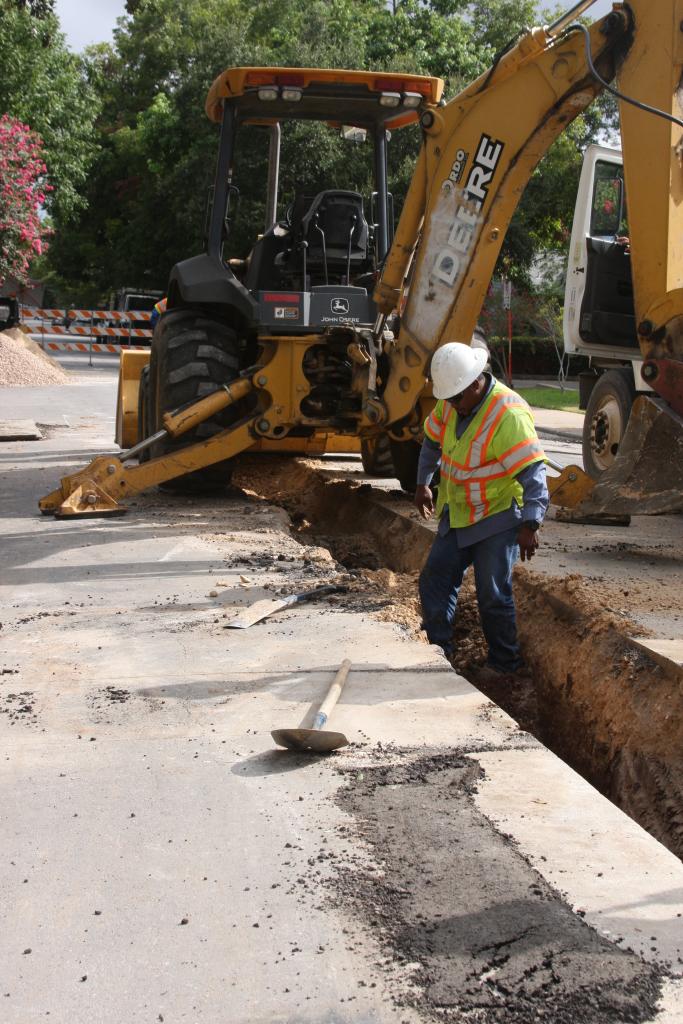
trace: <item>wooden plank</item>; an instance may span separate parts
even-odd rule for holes
[[[32,420],[14,420],[12,421],[0,421],[0,442],[18,441],[27,440],[39,440],[43,438],[43,434]]]

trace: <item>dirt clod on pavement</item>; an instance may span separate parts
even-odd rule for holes
[[[598,935],[526,861],[509,838],[496,830],[477,808],[473,795],[482,771],[475,758],[458,753],[426,755],[412,752],[412,759],[351,770],[338,800],[355,822],[350,828],[371,851],[371,862],[340,862],[332,886],[341,905],[360,918],[380,941],[389,959],[410,969],[412,985],[392,993],[398,1005],[413,1005],[425,1019],[480,1024],[524,1024],[541,1021],[550,1024],[619,1024],[649,1020],[654,1014],[661,986],[661,974],[634,953]]]
[[[24,691],[20,692],[10,692],[4,695],[0,695],[0,714],[6,714],[11,725],[20,724],[29,726],[37,724],[37,713],[35,707],[35,700],[33,691]]]

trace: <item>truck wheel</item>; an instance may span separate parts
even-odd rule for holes
[[[592,370],[588,371],[580,372],[578,376],[579,386],[579,409],[586,411],[591,393],[600,376],[597,371]]]
[[[199,310],[183,309],[166,313],[158,322],[153,339],[152,363],[155,371],[156,408],[154,430],[161,430],[163,413],[198,400],[238,375],[240,366],[239,341],[234,331],[224,323],[213,319]],[[204,422],[177,441],[168,441],[154,448],[154,455],[179,449],[206,439],[241,419],[251,407],[250,399],[246,398]],[[211,493],[229,485],[232,471],[232,460],[225,460],[169,481],[164,486],[172,489],[195,493]]]
[[[396,441],[392,439],[390,445],[392,459],[395,469],[395,474],[399,481],[402,489],[410,494],[414,494],[417,486],[417,469],[421,445],[415,441]]]
[[[363,469],[368,475],[384,479],[396,477],[392,456],[390,438],[385,434],[381,434],[374,437],[361,440],[361,453]]]
[[[627,425],[635,395],[632,370],[624,368],[606,371],[593,386],[587,406],[584,420],[582,446],[585,471],[595,480],[612,466]]]

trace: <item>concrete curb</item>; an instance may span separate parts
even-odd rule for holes
[[[568,441],[581,444],[582,439],[582,431],[569,429],[564,430],[560,429],[549,429],[538,427],[537,431],[539,438],[544,439]]]

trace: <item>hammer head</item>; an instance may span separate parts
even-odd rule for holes
[[[276,744],[291,750],[300,751],[308,751],[318,753],[327,753],[348,744],[348,739],[342,734],[334,731],[295,728],[291,729],[280,729],[272,731],[271,735]]]

